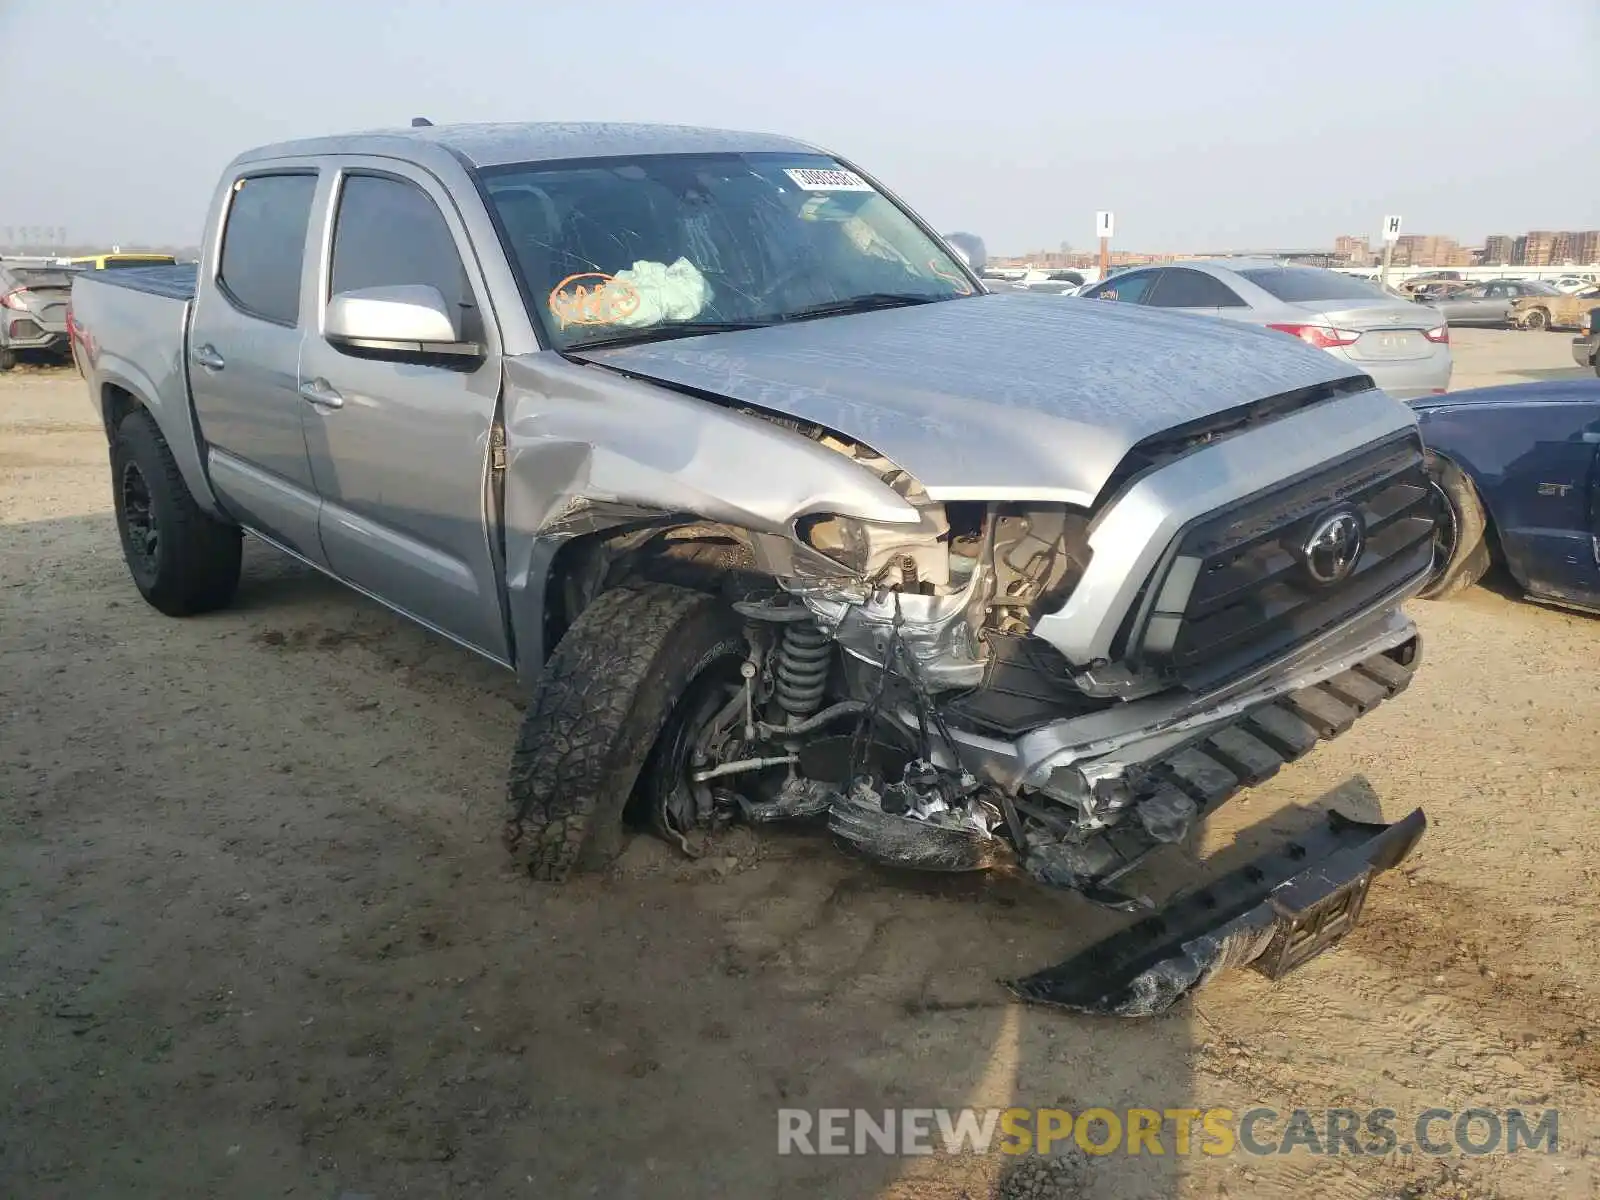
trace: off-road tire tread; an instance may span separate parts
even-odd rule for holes
[[[117,426],[112,449],[112,486],[118,511],[119,540],[122,536],[120,513],[121,464],[126,456],[135,459],[150,491],[152,505],[158,507],[159,534],[163,545],[157,581],[148,591],[134,579],[146,601],[166,615],[178,618],[222,609],[232,602],[239,582],[242,556],[242,533],[239,527],[216,520],[200,508],[187,486],[159,426],[148,413],[132,412]]]
[[[672,710],[709,651],[738,631],[738,619],[713,596],[669,584],[636,581],[601,593],[574,621],[548,660],[526,710],[510,768],[504,842],[516,865],[541,881],[561,882],[576,868],[599,869],[621,852],[623,812],[634,784]]]
[[[729,602],[772,591],[771,578],[758,573],[750,548],[740,543],[723,539],[683,539],[667,538],[654,543],[624,562],[609,582],[613,584],[646,581],[664,583],[719,596]]]

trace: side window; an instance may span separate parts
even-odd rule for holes
[[[1170,268],[1159,273],[1159,281],[1145,302],[1154,307],[1191,308],[1242,307],[1245,303],[1228,286],[1214,277],[1199,271],[1181,268]]]
[[[344,180],[335,223],[329,295],[364,288],[407,285],[427,285],[437,288],[455,319],[457,335],[464,340],[480,341],[476,308],[452,233],[433,200],[415,184],[382,176],[350,175]]]
[[[317,181],[315,173],[247,176],[235,182],[226,220],[217,279],[225,296],[239,309],[268,321],[291,326],[297,325],[301,278],[307,229]]]
[[[1082,294],[1087,298],[1116,301],[1132,304],[1139,304],[1155,278],[1156,272],[1132,272],[1116,275]]]

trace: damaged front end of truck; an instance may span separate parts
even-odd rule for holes
[[[1416,432],[1381,394],[1347,386],[1244,406],[1139,440],[1082,500],[977,495],[978,487],[932,487],[872,446],[822,424],[651,378],[652,392],[716,431],[694,430],[688,441],[717,441],[733,456],[714,464],[675,454],[670,480],[608,464],[604,438],[571,439],[570,410],[529,412],[511,421],[509,479],[542,463],[541,489],[512,495],[507,514],[536,533],[510,549],[513,581],[560,576],[577,600],[633,578],[656,578],[718,593],[739,617],[743,644],[711,693],[696,695],[679,778],[653,792],[652,825],[691,854],[706,833],[728,823],[816,822],[852,851],[892,867],[949,872],[1015,864],[1037,881],[1144,917],[1105,946],[1011,986],[1019,997],[1087,1011],[1136,1015],[1160,1010],[1223,966],[1251,961],[1278,974],[1334,942],[1355,919],[1371,876],[1401,860],[1422,832],[1420,811],[1394,827],[1340,821],[1157,913],[1124,879],[1162,846],[1183,845],[1204,815],[1405,689],[1419,661],[1420,639],[1399,605],[1427,578],[1436,514]],[[566,381],[607,398],[583,417],[593,422],[641,379],[593,377]],[[759,458],[766,487],[759,505],[747,471]],[[798,470],[808,479],[803,495],[784,492]]]

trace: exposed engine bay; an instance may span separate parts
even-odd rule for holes
[[[730,822],[825,821],[835,838],[876,862],[931,871],[981,870],[1011,857],[1038,880],[1126,910],[1142,903],[1113,886],[1158,846],[1184,842],[1198,815],[1302,754],[1408,683],[1417,640],[1402,622],[1386,644],[1357,637],[1341,659],[1335,646],[1306,670],[1286,673],[1229,706],[1209,698],[1186,727],[1182,687],[1147,675],[1122,696],[1102,694],[1093,670],[1071,663],[1032,630],[1042,615],[1059,609],[1091,561],[1088,515],[1062,505],[931,501],[914,480],[874,453],[818,430],[812,437],[871,470],[919,513],[917,524],[888,525],[829,515],[802,518],[789,545],[730,530],[747,582],[732,606],[744,620],[745,655],[708,688],[689,715],[683,776],[650,816],[658,831],[687,850],[698,831]],[[1138,729],[1141,699],[1159,736],[1119,757],[1070,756],[1058,767],[1028,772],[1019,748],[1045,728],[1066,739],[1075,722],[1099,718]],[[1163,689],[1170,699],[1154,707],[1146,698]]]

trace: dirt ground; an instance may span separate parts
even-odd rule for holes
[[[1012,1004],[994,981],[1057,961],[1107,926],[1100,910],[1006,877],[914,885],[838,855],[821,837],[733,834],[711,859],[689,863],[653,840],[636,838],[617,873],[552,889],[512,875],[497,840],[504,768],[518,718],[517,689],[494,669],[252,542],[238,607],[208,618],[172,622],[142,604],[120,559],[110,513],[104,442],[74,371],[21,370],[0,381],[0,1197],[907,1197],[1070,1196],[1080,1191],[1004,1179],[1003,1158],[778,1157],[777,1108],[1000,1105],[1395,1109],[1404,1121],[1427,1107],[1561,1110],[1557,1153],[1370,1157],[1146,1155],[1095,1159],[1082,1194],[1097,1197],[1592,1197],[1600,1195],[1600,936],[1594,822],[1600,799],[1600,620],[1549,610],[1483,587],[1448,605],[1413,605],[1425,635],[1425,667],[1408,693],[1219,815],[1206,837],[1212,851],[1301,820],[1330,793],[1394,818],[1423,805],[1433,824],[1413,859],[1375,885],[1362,925],[1342,947],[1280,983],[1233,971],[1165,1017],[1137,1022],[1087,1019]],[[1565,335],[1462,332],[1456,339],[1459,385],[1572,373]]]

